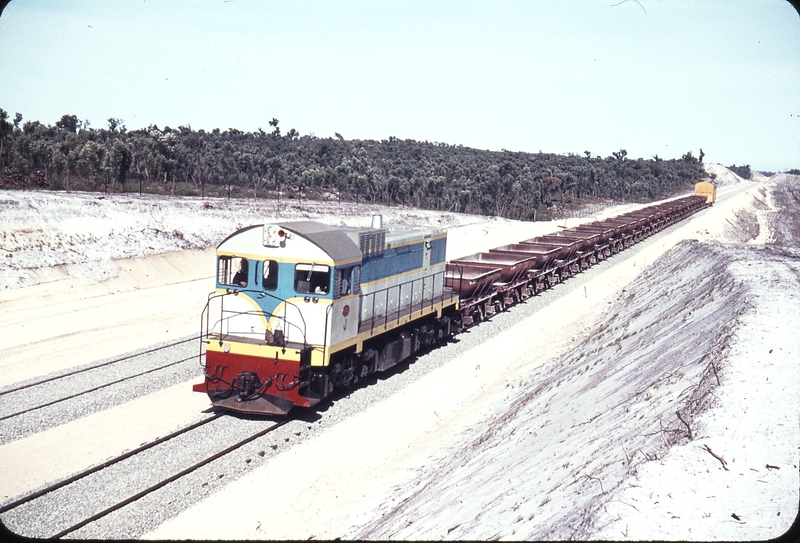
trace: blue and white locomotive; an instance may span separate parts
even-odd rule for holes
[[[202,341],[205,345],[205,380],[193,389],[208,394],[214,406],[250,413],[285,414],[294,406],[312,407],[338,387],[348,387],[375,372],[381,372],[456,331],[458,324],[458,295],[445,285],[446,229],[394,225],[385,229],[379,216],[374,217],[370,228],[338,227],[311,221],[256,225],[241,229],[224,240],[217,249],[216,286],[203,313]]]

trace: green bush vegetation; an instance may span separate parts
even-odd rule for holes
[[[726,167],[734,173],[738,175],[744,179],[750,179],[752,175],[751,169],[749,165],[739,166],[735,165],[731,165]]]

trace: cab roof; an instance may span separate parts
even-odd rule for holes
[[[357,244],[344,232],[342,227],[336,227],[314,221],[294,221],[279,223],[282,227],[307,239],[319,247],[332,258],[333,262],[357,260],[362,258],[362,253]]]

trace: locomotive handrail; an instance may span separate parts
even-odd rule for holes
[[[363,308],[368,306],[370,300],[365,299],[371,296],[370,327],[370,334],[374,331],[377,321],[383,317],[383,327],[388,326],[390,318],[398,323],[403,316],[410,316],[416,311],[423,311],[427,302],[431,308],[436,303],[446,300],[445,287],[445,271],[441,271],[394,285],[366,294],[362,294],[362,310],[359,315],[359,331],[366,320],[363,316]],[[389,294],[391,289],[397,289],[397,301],[395,310],[389,311]],[[404,288],[408,288],[410,284],[409,302],[407,309],[402,307],[402,297]],[[415,284],[421,283],[420,302],[414,303]],[[376,316],[376,304],[381,294],[383,298],[383,311]],[[426,281],[433,278],[430,297],[425,297]],[[441,294],[435,294],[438,276],[441,276]],[[392,314],[396,313],[396,317]]]
[[[308,345],[307,338],[307,325],[298,305],[291,302],[262,291],[254,290],[245,289],[241,290],[229,290],[224,293],[210,293],[206,304],[201,314],[201,352],[200,356],[202,357],[202,340],[211,337],[210,318],[210,305],[213,300],[221,298],[231,295],[237,296],[240,292],[253,293],[257,293],[263,297],[265,295],[280,301],[287,305],[295,308],[302,322],[302,328],[296,324],[288,321],[286,313],[278,318],[282,320],[284,329],[291,327],[297,329],[302,336],[304,348]],[[226,310],[223,303],[220,303],[220,315],[219,320],[214,324],[220,324],[220,341],[229,334],[223,333],[223,323],[239,315],[247,315],[264,317],[267,320],[276,314],[261,310],[238,311]],[[203,320],[205,320],[205,334],[203,331]]]
[[[323,364],[327,359],[329,348],[328,339],[329,321],[330,315],[334,306],[332,304],[327,306],[325,314],[325,320],[323,342],[322,352],[323,360]]]
[[[202,367],[202,362],[204,339],[208,336],[208,332],[210,323],[210,304],[213,298],[214,299],[227,295],[227,293],[223,294],[213,293],[212,291],[208,296],[205,306],[201,313],[201,317],[200,344],[200,350],[198,362]],[[202,333],[204,329],[203,325],[205,319],[205,326],[206,334]]]
[[[259,298],[264,297],[269,297],[280,302],[282,302],[286,305],[295,308],[303,324],[303,328],[301,333],[303,337],[303,343],[304,347],[308,345],[307,338],[307,325],[303,313],[298,305],[294,304],[294,303],[271,294],[268,292],[256,290],[248,290],[241,291],[244,292],[258,292]],[[284,326],[286,326],[286,313],[285,312],[283,318]],[[301,329],[297,327],[299,331]]]
[[[240,311],[222,310],[222,314],[220,320],[216,322],[221,324],[222,323],[231,320],[236,317],[245,315],[250,316],[263,317],[267,319],[275,315],[273,313],[257,310]],[[302,332],[300,327],[290,322],[286,322],[284,317],[278,317],[284,320],[284,327],[289,326],[293,327]],[[241,337],[234,333],[229,332],[224,334],[220,331],[220,341],[228,336]],[[307,345],[307,343],[304,336],[302,344]]]

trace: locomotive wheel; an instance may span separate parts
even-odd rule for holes
[[[343,374],[342,386],[345,388],[350,388],[354,383],[354,372],[352,368],[344,371]]]
[[[345,377],[343,369],[341,364],[337,363],[332,366],[330,373],[330,381],[334,387],[341,387],[345,381]]]
[[[357,377],[356,382],[365,378],[368,376],[369,372],[368,366],[364,364],[360,364],[357,369],[356,374]]]

